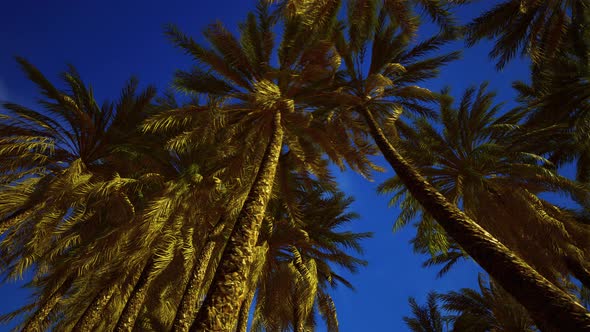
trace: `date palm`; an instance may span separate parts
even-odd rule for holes
[[[115,245],[127,248],[122,262],[112,262],[104,267],[104,282],[83,288],[70,299],[68,320],[61,325],[65,328],[76,321],[76,328],[87,329],[93,326],[102,329],[126,330],[156,326],[170,328],[178,304],[184,296],[181,285],[191,284],[189,276],[194,270],[208,269],[211,257],[202,258],[202,253],[208,249],[200,245],[208,240],[213,220],[218,220],[222,210],[229,214],[238,209],[242,199],[235,196],[229,197],[224,193],[233,185],[226,175],[225,164],[217,162],[216,156],[223,154],[225,163],[231,160],[226,153],[229,147],[219,148],[204,144],[194,147],[190,152],[176,153],[170,159],[177,173],[167,175],[171,178],[160,186],[159,191],[150,195],[142,209],[137,211],[137,215],[131,235],[126,238],[127,244]],[[101,313],[118,319],[117,325],[100,324],[96,320]],[[198,297],[203,291],[197,281],[197,289],[186,290],[191,298]],[[89,307],[81,318],[75,308]],[[240,193],[244,196],[243,190],[238,188],[232,194]],[[128,289],[113,294],[115,288]],[[89,305],[90,294],[97,294]],[[193,310],[193,318],[196,311],[196,306]],[[199,277],[203,280],[202,272]]]
[[[227,189],[233,181],[226,181],[227,168],[207,154],[206,149],[171,153],[167,150],[161,135],[139,132],[139,126],[148,115],[157,113],[151,102],[154,95],[152,88],[137,96],[135,81],[125,89],[119,102],[98,108],[91,93],[74,71],[64,75],[72,93],[58,91],[33,67],[21,60],[30,77],[44,88],[45,94],[57,100],[42,102],[55,115],[64,114],[62,121],[56,122],[42,114],[13,104],[5,105],[10,111],[2,128],[4,157],[6,161],[21,162],[19,169],[8,168],[14,163],[4,163],[6,183],[0,193],[10,204],[6,208],[22,214],[7,216],[21,218],[9,230],[1,243],[6,273],[19,276],[32,265],[39,277],[31,284],[39,290],[38,309],[25,323],[24,330],[34,330],[47,323],[61,328],[86,330],[97,326],[104,311],[121,322],[116,326],[102,325],[98,328],[125,330],[132,328],[149,294],[151,285],[173,259],[194,249],[192,243],[198,243],[206,231],[207,222],[195,222],[195,206],[210,204],[212,196],[218,196],[221,181]],[[44,140],[54,144],[51,149],[38,151],[37,160],[45,154],[46,165],[35,160],[28,165],[24,163],[36,147],[26,148],[23,143]],[[216,156],[228,161],[231,155],[231,144],[214,150]],[[240,199],[228,200],[227,210],[239,203]],[[39,189],[34,187],[37,182],[48,183]],[[38,199],[32,207],[25,205],[33,199]],[[34,303],[23,308],[29,310],[36,307]],[[216,218],[211,209],[206,217]],[[10,196],[18,191],[17,202]],[[38,173],[26,173],[32,169]]]
[[[344,159],[353,167],[365,172],[370,164],[366,158],[365,145],[352,146],[340,143],[336,138],[341,133],[336,126],[318,126],[305,103],[309,95],[315,93],[316,87],[332,80],[336,58],[324,34],[316,34],[312,38],[301,29],[300,16],[294,16],[284,22],[285,30],[277,50],[278,58],[277,66],[273,65],[271,59],[275,51],[273,29],[275,18],[268,14],[268,7],[260,3],[257,14],[250,14],[246,22],[242,25],[240,39],[236,38],[219,23],[209,26],[204,35],[211,46],[202,46],[173,28],[168,29],[168,34],[176,44],[197,60],[199,66],[191,72],[181,72],[177,74],[177,85],[190,93],[203,93],[224,98],[224,102],[216,111],[227,114],[228,121],[222,125],[235,131],[234,140],[241,140],[245,136],[256,137],[253,141],[264,142],[265,151],[258,165],[255,178],[223,254],[212,285],[198,316],[196,329],[227,330],[236,323],[240,304],[244,297],[248,268],[252,264],[253,254],[265,209],[271,194],[280,153],[284,145],[313,172],[315,167],[315,161],[325,152],[340,166]],[[330,32],[333,20],[327,19],[324,23],[326,33]],[[328,18],[335,13],[324,13]]]
[[[452,332],[484,331],[529,332],[538,331],[534,325],[532,320],[525,309],[504,290],[498,286],[491,280],[487,282],[481,273],[478,279],[479,285],[479,291],[471,288],[464,288],[460,290],[439,294],[432,292],[428,294],[425,306],[419,305],[413,297],[409,301],[413,316],[404,318],[405,322],[412,331],[433,332],[454,331]]]
[[[412,312],[412,317],[404,316],[403,319],[408,327],[412,332],[434,332],[455,331],[447,328],[449,317],[443,316],[437,302],[438,296],[435,292],[430,292],[427,297],[427,301],[425,306],[420,306],[414,297],[410,297],[408,301]]]
[[[241,141],[239,147],[229,142],[219,147],[216,143],[221,142],[227,134],[222,128],[215,130],[203,127],[205,123],[209,124],[213,115],[219,122],[224,120],[211,113],[208,108],[190,104],[183,107],[162,113],[145,122],[144,129],[165,134],[158,127],[183,115],[185,122],[192,122],[192,130],[202,130],[198,143],[184,136],[182,128],[171,128],[178,130],[181,134],[168,132],[166,136],[170,138],[167,145],[171,150],[177,174],[171,177],[160,197],[156,199],[148,212],[149,221],[156,224],[166,219],[164,230],[171,227],[176,230],[165,236],[177,239],[173,251],[165,253],[169,261],[176,264],[154,276],[154,280],[146,283],[145,299],[140,307],[136,307],[134,314],[137,318],[132,326],[144,328],[150,324],[168,329],[171,325],[174,329],[179,331],[188,329],[196,314],[199,300],[206,292],[207,286],[211,281],[211,271],[215,271],[216,263],[236,220],[235,215],[240,209],[247,194],[248,185],[253,180],[239,168],[250,163],[251,155],[240,150],[254,144]],[[186,274],[181,279],[174,280],[179,270]],[[192,114],[185,117],[187,110]],[[177,227],[172,227],[177,223],[181,224]],[[186,240],[184,234],[190,235]]]
[[[403,51],[397,47],[403,39],[396,38],[396,22],[388,22],[386,14],[382,12],[373,28],[361,34],[357,28],[348,29],[348,39],[342,32],[336,40],[337,49],[344,61],[343,82],[335,91],[326,92],[319,104],[339,110],[342,118],[355,119],[350,114],[358,115],[367,124],[367,130],[401,181],[412,195],[437,222],[469,255],[527,308],[535,318],[546,322],[550,325],[590,328],[590,314],[582,307],[541,275],[446,198],[403,157],[397,148],[395,132],[385,133],[393,127],[384,121],[396,122],[403,108],[424,112],[424,107],[414,102],[403,102],[407,95],[410,101],[427,101],[433,99],[433,93],[408,84],[434,76],[439,65],[453,59],[454,55],[440,56],[431,61],[425,60],[413,67],[411,60],[440,45],[445,38],[440,36],[426,42],[426,46],[416,46],[419,52]],[[364,50],[372,48],[370,65],[362,66]],[[398,123],[398,129],[403,128],[403,123]],[[352,126],[358,126],[358,121],[352,122]],[[363,74],[363,69],[368,67],[367,73]],[[394,97],[403,100],[396,103]],[[369,17],[366,24],[371,27]]]
[[[315,181],[312,187],[298,193],[296,200],[301,215],[294,218],[281,200],[272,201],[267,212],[265,229],[261,239],[268,248],[256,282],[253,285],[252,292],[257,291],[252,328],[256,330],[279,331],[287,330],[302,331],[315,328],[316,322],[315,317],[322,317],[329,331],[338,331],[338,323],[334,304],[328,290],[340,284],[353,287],[348,281],[336,272],[333,266],[337,265],[351,272],[355,272],[366,262],[345,252],[347,248],[360,253],[361,249],[359,241],[371,235],[367,233],[357,233],[337,230],[352,221],[357,215],[346,211],[353,200],[335,189],[326,191],[325,185]]]
[[[590,38],[587,31],[578,40],[570,38],[565,45],[564,49],[548,63],[541,66],[532,66],[531,71],[531,83],[516,82],[512,85],[518,92],[522,110],[527,113],[526,124],[533,129],[552,127],[561,130],[548,137],[546,145],[537,147],[531,146],[532,149],[536,148],[538,152],[549,155],[549,159],[558,166],[575,161],[577,168],[577,180],[584,183],[590,182],[590,164],[588,160],[590,156],[590,148],[587,143],[590,103],[588,80],[590,76],[590,64],[589,60]],[[582,21],[585,26],[590,21],[590,8],[586,8]],[[583,204],[585,199],[581,197],[578,201]]]
[[[242,141],[238,144],[227,140],[228,132],[222,127],[211,126],[212,123],[224,123],[224,116],[211,111],[217,101],[213,98],[208,101],[207,105],[199,105],[197,100],[181,107],[174,102],[168,103],[168,110],[148,119],[143,126],[144,130],[162,135],[168,139],[167,145],[178,159],[175,167],[180,173],[169,182],[171,197],[180,196],[173,200],[181,205],[168,205],[165,201],[162,206],[175,215],[184,215],[185,233],[195,234],[191,240],[192,245],[179,247],[179,255],[183,256],[184,267],[178,269],[187,271],[183,279],[182,287],[172,286],[174,282],[165,276],[160,277],[162,293],[175,293],[166,297],[155,292],[147,304],[149,308],[158,307],[172,314],[170,322],[161,317],[153,317],[152,321],[157,321],[158,326],[167,326],[172,325],[175,331],[187,331],[192,323],[199,308],[198,304],[207,291],[207,285],[210,281],[210,271],[215,271],[219,254],[223,251],[228,234],[232,229],[235,222],[235,215],[240,209],[247,194],[252,178],[248,171],[251,164],[256,161],[262,152],[253,141]],[[179,301],[169,301],[171,297]]]
[[[497,4],[491,9],[473,20],[467,27],[466,39],[468,44],[472,45],[483,39],[492,39],[496,42],[490,54],[491,57],[497,59],[497,66],[500,70],[519,52],[524,55],[529,55],[534,63],[541,63],[545,59],[550,59],[562,49],[570,36],[577,34],[576,30],[583,29],[579,22],[588,5],[585,0],[548,0],[544,1],[526,0],[506,0]],[[471,1],[460,1],[466,3]]]
[[[33,82],[38,85],[42,92],[48,99],[41,102],[46,111],[36,111],[17,104],[6,103],[2,106],[9,112],[2,114],[1,134],[2,138],[1,146],[2,168],[0,183],[5,186],[18,185],[18,181],[25,181],[22,192],[33,194],[17,196],[7,201],[0,213],[2,218],[0,230],[4,231],[16,225],[20,218],[36,207],[43,197],[32,193],[36,186],[48,186],[62,174],[67,174],[69,166],[83,168],[107,178],[112,176],[113,172],[103,165],[109,160],[114,160],[117,155],[113,149],[119,148],[118,153],[124,152],[122,144],[137,132],[132,126],[137,124],[147,114],[143,113],[156,92],[151,87],[136,97],[137,81],[131,81],[117,104],[105,103],[102,107],[94,100],[91,89],[85,86],[74,68],[64,74],[64,80],[71,92],[60,91],[47,80],[38,70],[23,59],[17,58],[19,63]],[[148,164],[154,160],[143,160]],[[137,148],[145,147],[144,143]],[[128,153],[127,158],[133,157]]]
[[[313,174],[307,171],[305,164],[300,163],[290,150],[281,155],[273,189],[273,197],[267,209],[262,231],[258,246],[258,254],[249,276],[247,295],[241,305],[239,318],[237,326],[237,331],[246,331],[249,315],[249,311],[263,271],[265,276],[269,274],[269,266],[276,266],[277,260],[284,261],[281,252],[286,250],[291,253],[295,251],[297,255],[301,256],[296,247],[292,246],[294,239],[300,239],[302,232],[299,225],[303,224],[306,217],[303,210],[307,205],[302,201],[302,197],[314,198],[313,193],[322,192],[326,194],[336,192],[336,185],[328,168],[328,162],[324,160],[319,160],[317,170],[320,165],[323,170],[320,174]],[[281,266],[282,276],[287,278],[289,285],[299,289],[306,296],[298,296],[300,307],[297,312],[302,315],[309,311],[310,300],[312,304],[316,291],[314,274],[316,270],[314,262],[310,261],[303,262],[303,258],[297,260],[297,265]],[[260,319],[265,322],[264,317],[270,317],[276,312],[271,309],[269,313],[263,313]],[[286,327],[290,322],[289,317],[280,316]],[[297,307],[294,303],[293,310],[288,311],[291,317]],[[264,302],[263,295],[259,295],[259,302]],[[306,266],[310,264],[311,272]],[[303,324],[303,319],[297,320]],[[274,317],[271,322],[278,318]]]
[[[90,88],[85,85],[73,67],[62,76],[70,91],[59,90],[34,67],[23,59],[17,58],[20,64],[29,77],[40,89],[46,99],[40,102],[45,110],[39,111],[11,103],[4,103],[5,110],[0,126],[1,190],[3,204],[0,215],[4,237],[0,243],[3,260],[2,272],[9,276],[18,277],[31,270],[37,276],[32,285],[40,290],[36,302],[26,307],[27,312],[37,306],[37,310],[23,325],[24,330],[40,329],[64,295],[77,285],[77,278],[108,260],[117,249],[110,247],[104,252],[87,250],[92,246],[96,249],[109,243],[108,231],[119,222],[123,225],[135,215],[135,205],[140,202],[133,196],[143,186],[148,190],[150,180],[140,178],[141,168],[160,164],[157,158],[148,157],[140,152],[149,149],[149,143],[134,144],[135,151],[129,147],[138,132],[138,126],[148,113],[147,109],[154,95],[153,87],[138,94],[137,82],[132,80],[124,90],[118,102],[98,105]],[[86,260],[76,265],[64,266],[82,257]],[[126,163],[117,163],[128,167],[116,167],[118,158],[126,159]],[[143,167],[130,168],[135,163]]]
[[[417,23],[416,16],[417,10],[422,12],[441,27],[447,29],[451,29],[455,23],[451,11],[452,7],[462,1],[448,0],[348,0],[344,1],[338,0],[315,0],[311,1],[291,0],[264,0],[270,3],[279,2],[279,10],[283,12],[283,15],[289,16],[295,13],[305,13],[307,26],[314,28],[314,23],[321,19],[327,8],[331,9],[337,7],[344,5],[346,9],[349,13],[353,12],[359,16],[370,15],[374,15],[378,12],[378,8],[382,7],[386,9],[388,15],[409,31],[415,30]],[[362,29],[367,27],[358,27]]]
[[[525,309],[517,302],[512,298],[510,294],[497,285],[490,279],[487,283],[482,274],[478,277],[479,291],[468,288],[464,288],[459,291],[454,291],[438,295],[443,304],[444,309],[455,314],[452,319],[453,325],[453,331],[489,331],[522,332],[530,332],[537,331],[532,320]]]
[[[460,202],[466,214],[523,258],[545,277],[557,285],[571,273],[581,280],[587,280],[585,258],[588,254],[587,244],[581,238],[587,231],[583,225],[576,222],[570,214],[537,197],[539,192],[558,191],[579,195],[585,191],[572,181],[559,176],[538,161],[548,163],[543,158],[521,149],[523,145],[515,144],[509,139],[522,130],[518,125],[520,116],[509,113],[498,118],[500,105],[493,106],[493,94],[486,92],[484,84],[478,89],[469,89],[464,93],[459,109],[453,109],[447,99],[441,108],[442,134],[432,123],[422,119],[416,121],[416,133],[403,143],[405,152],[420,170],[450,201]],[[423,215],[419,225],[417,238],[414,242],[418,249],[427,245],[433,253],[447,253],[450,243],[428,215]],[[381,191],[398,190],[395,199],[406,196],[402,205],[408,208],[400,216],[396,228],[405,225],[420,209],[419,204],[408,195],[399,180],[394,178],[381,186]],[[537,238],[544,238],[550,241],[538,242]],[[413,144],[420,137],[420,145]]]

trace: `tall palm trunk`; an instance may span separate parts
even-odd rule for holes
[[[74,279],[70,277],[63,282],[52,294],[41,303],[38,309],[27,321],[22,330],[22,332],[39,332],[44,331],[43,324],[46,319],[51,312],[58,303],[63,296],[69,289]]]
[[[252,305],[256,291],[256,287],[249,287],[248,291],[244,300],[240,308],[237,325],[236,332],[247,332],[247,329],[250,309]]]
[[[252,265],[250,270],[248,283],[247,284],[247,293],[241,305],[238,318],[236,332],[247,332],[247,328],[250,310],[256,293],[258,282],[265,265],[269,247],[267,241],[261,245],[256,247],[255,261]]]
[[[206,243],[201,249],[199,254],[193,267],[191,275],[184,292],[173,323],[173,331],[178,332],[187,332],[197,313],[198,308],[197,304],[199,295],[203,289],[202,285],[210,262],[217,243],[217,239],[225,226],[223,219],[220,219],[208,238]]]
[[[153,279],[153,275],[155,268],[155,261],[151,257],[144,267],[128,299],[115,327],[114,331],[119,332],[129,332],[133,330],[136,320],[140,313],[143,304],[147,296],[149,287]]]
[[[547,326],[551,326],[569,331],[590,331],[590,315],[587,310],[543,277],[536,271],[451,203],[443,196],[402,157],[385,136],[369,109],[363,107],[359,110],[367,123],[372,137],[386,159],[412,195],[424,208],[465,251],[491,276],[519,302],[528,310],[535,321],[545,322]]]
[[[72,331],[91,331],[97,324],[101,318],[101,314],[105,309],[116,290],[116,285],[111,285],[106,287],[94,298],[92,302],[89,306],[84,312],[74,327]]]
[[[12,219],[6,222],[0,223],[0,234],[2,234],[12,227],[17,224],[18,220],[18,219],[14,218],[16,219]]]
[[[4,233],[9,229],[15,226],[23,219],[22,216],[27,216],[25,215],[31,212],[25,208],[21,208],[8,217],[4,218],[5,219],[0,220],[0,234]]]
[[[270,198],[283,140],[283,131],[281,125],[281,113],[276,111],[273,118],[270,140],[265,150],[257,175],[241,210],[237,218],[228,243],[224,251],[218,268],[204,303],[200,310],[196,321],[191,330],[204,331],[229,331],[235,326],[239,312],[241,303],[245,295],[246,285],[248,277],[247,273],[253,260],[255,247],[267,204]]]

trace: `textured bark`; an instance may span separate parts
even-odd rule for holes
[[[587,310],[562,291],[556,287],[466,215],[443,196],[403,158],[388,140],[369,110],[365,108],[359,108],[360,113],[365,119],[374,140],[388,162],[413,196],[438,222],[453,239],[492,277],[519,302],[527,309],[535,321],[542,322],[544,326],[559,328],[565,331],[590,331],[590,315]]]
[[[29,210],[22,208],[24,209],[20,209],[15,212],[9,217],[5,218],[5,219],[0,221],[0,234],[4,233],[11,228],[17,225],[23,218],[19,218],[21,217],[29,212]]]
[[[252,265],[248,274],[249,279],[247,285],[247,293],[241,305],[237,323],[236,332],[247,332],[248,321],[249,319],[249,314],[256,292],[258,286],[258,282],[265,265],[267,257],[267,253],[269,248],[267,241],[256,247],[257,252]]]
[[[241,303],[245,295],[249,268],[253,260],[255,247],[267,204],[269,200],[282,146],[283,135],[280,112],[276,112],[272,123],[271,136],[252,187],[237,218],[229,240],[223,252],[221,260],[208,293],[195,322],[191,328],[192,331],[230,331],[236,325]]]
[[[220,220],[200,252],[193,267],[192,272],[184,292],[173,323],[173,331],[178,332],[184,332],[188,331],[197,313],[198,307],[197,305],[200,292],[212,256],[216,246],[216,239],[224,228],[224,221]]]
[[[70,279],[65,280],[61,286],[40,305],[38,309],[27,321],[22,330],[22,332],[41,332],[45,330],[43,327],[43,323],[56,305],[57,305],[62,297],[69,289],[73,281],[73,278],[68,278]]]
[[[236,332],[247,332],[247,329],[250,309],[256,292],[256,287],[250,287],[244,300],[240,308],[237,325]]]
[[[98,323],[101,319],[101,314],[104,310],[108,304],[115,292],[116,288],[114,285],[112,285],[103,289],[93,300],[89,307],[85,311],[78,321],[72,331],[91,331]]]
[[[153,279],[152,276],[155,265],[154,259],[150,259],[144,267],[128,299],[115,327],[114,331],[119,332],[128,332],[132,331],[143,304],[146,298],[149,287]]]

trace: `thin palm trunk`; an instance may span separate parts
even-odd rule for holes
[[[252,264],[249,274],[248,273],[249,279],[247,285],[247,293],[240,307],[240,310],[238,318],[236,332],[246,332],[249,318],[249,314],[256,292],[258,286],[258,282],[266,262],[268,249],[268,243],[266,241],[261,245],[257,246],[258,251],[257,251],[254,264]]]
[[[13,213],[10,217],[4,218],[4,219],[0,221],[0,234],[4,233],[11,228],[15,226],[22,220],[21,216],[25,215],[29,210],[22,208]]]
[[[199,295],[203,289],[202,285],[214,251],[217,243],[216,239],[223,230],[225,224],[222,218],[213,230],[206,243],[201,250],[194,266],[189,280],[182,298],[173,323],[173,331],[178,332],[187,332],[197,313],[198,308],[197,304]]]
[[[197,319],[191,330],[204,331],[229,331],[235,326],[240,309],[240,305],[244,297],[248,278],[247,274],[254,257],[254,251],[267,204],[270,198],[283,140],[283,131],[281,125],[281,114],[277,111],[274,115],[271,130],[271,136],[252,187],[237,218],[236,223],[224,252],[205,301],[199,312]]]
[[[128,299],[115,327],[114,331],[119,332],[128,332],[133,330],[136,320],[140,313],[143,304],[147,296],[149,287],[153,278],[152,274],[153,274],[155,267],[155,263],[152,257],[150,258],[144,267]]]
[[[247,332],[247,329],[250,309],[252,305],[256,291],[256,287],[249,287],[246,297],[243,302],[240,308],[237,325],[236,332]]]
[[[40,332],[44,330],[43,325],[44,322],[54,308],[59,302],[63,296],[69,289],[73,281],[73,278],[67,278],[56,291],[52,294],[40,305],[38,310],[28,319],[25,325],[22,330],[22,332]]]
[[[6,222],[0,224],[0,234],[2,234],[6,232],[9,229],[15,225],[16,225],[17,221],[16,219],[11,219],[10,221]],[[11,221],[13,222],[10,222]]]
[[[90,331],[97,325],[101,318],[101,314],[107,306],[110,300],[114,294],[116,290],[116,285],[110,285],[109,287],[105,287],[93,300],[89,307],[85,310],[83,314],[78,321],[72,331]]]
[[[556,287],[466,215],[442,195],[404,159],[388,140],[374,118],[369,109],[361,107],[360,112],[369,126],[370,134],[388,162],[416,200],[420,203],[429,214],[433,216],[451,237],[491,276],[505,289],[509,292],[528,310],[535,321],[546,322],[544,325],[557,327],[570,331],[590,331],[590,315],[587,310],[562,291]]]

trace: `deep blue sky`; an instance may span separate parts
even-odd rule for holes
[[[137,75],[143,84],[154,84],[161,89],[166,87],[175,69],[188,68],[192,62],[165,39],[161,31],[164,24],[173,23],[179,26],[183,31],[195,36],[209,23],[219,19],[232,28],[245,17],[246,11],[254,6],[254,0],[198,1],[83,1],[65,0],[43,1],[22,0],[4,2],[0,17],[0,99],[31,105],[37,97],[35,88],[18,69],[13,59],[14,55],[24,56],[54,81],[68,62],[76,66],[86,81],[92,84],[99,99],[117,97],[122,86],[131,75]],[[376,176],[376,182],[370,183],[349,171],[338,176],[343,188],[357,199],[353,209],[362,216],[352,227],[354,231],[374,231],[375,237],[365,242],[366,256],[370,266],[350,278],[357,289],[355,293],[341,287],[334,295],[342,331],[407,331],[401,317],[410,313],[407,303],[408,296],[416,297],[421,304],[429,290],[445,291],[465,287],[475,287],[478,268],[471,262],[461,263],[443,279],[435,279],[436,269],[425,269],[420,266],[424,258],[413,253],[408,242],[414,232],[412,226],[394,235],[390,230],[398,211],[387,207],[388,197],[377,197],[374,190],[378,183],[392,175],[390,171]],[[490,88],[498,91],[498,101],[510,102],[514,95],[510,87],[512,80],[527,79],[527,65],[521,60],[515,61],[498,73],[487,56],[491,44],[484,42],[475,47],[464,50],[463,59],[446,67],[440,78],[429,83],[428,87],[438,89],[449,84],[457,95],[470,85],[490,81]],[[28,293],[11,284],[0,287],[0,314],[16,308],[27,300]],[[498,1],[485,1],[459,10],[460,19],[465,22]],[[463,43],[455,43],[451,49],[464,49]],[[9,329],[0,325],[0,331]]]

